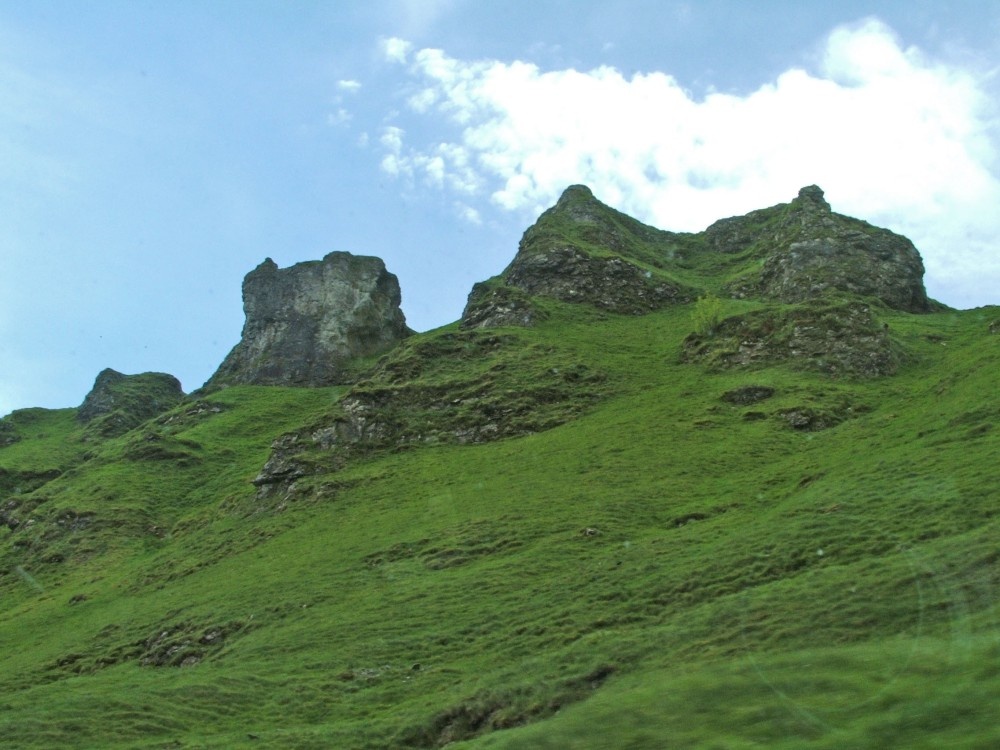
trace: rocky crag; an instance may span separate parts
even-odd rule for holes
[[[77,419],[87,425],[88,434],[109,437],[120,435],[177,405],[184,397],[180,382],[172,375],[152,372],[133,375],[125,375],[108,367],[99,373],[92,388],[77,411]]]
[[[875,300],[890,308],[915,313],[931,312],[942,307],[928,298],[923,283],[924,268],[918,251],[907,238],[857,219],[834,213],[818,186],[802,188],[793,202],[713,223],[703,234],[711,249],[724,255],[744,255],[756,261],[753,269],[728,282],[724,288],[729,296],[740,298],[756,297],[788,303],[820,298],[838,292]]]
[[[411,334],[400,307],[401,296],[397,278],[387,271],[381,259],[334,251],[319,261],[302,262],[282,270],[269,258],[247,275],[243,283],[243,299],[246,318],[240,341],[205,385],[211,387],[240,384],[318,386],[343,383],[351,379],[352,365],[358,360],[381,354]]]
[[[947,309],[927,296],[923,283],[924,268],[919,253],[908,238],[832,211],[820,188],[808,185],[791,202],[714,223],[699,236],[721,282],[717,293],[732,299],[770,303],[765,308],[727,317],[708,335],[693,332],[684,342],[682,360],[703,363],[714,369],[751,368],[781,362],[839,377],[876,377],[895,374],[905,354],[894,344],[887,326],[880,321],[880,311],[897,310],[912,313],[926,313]]]
[[[489,327],[501,325],[531,325],[543,314],[531,297],[547,297],[562,301],[588,304],[610,312],[626,314],[644,314],[668,305],[689,302],[696,297],[696,289],[680,281],[669,271],[669,249],[678,235],[648,226],[601,203],[586,186],[576,185],[568,188],[553,207],[542,214],[536,223],[524,233],[516,257],[500,276],[474,286],[462,316],[462,326],[466,328]]]
[[[717,290],[724,297],[796,303],[842,294],[877,302],[885,307],[917,313],[943,309],[927,297],[923,284],[924,268],[918,252],[908,238],[832,211],[819,186],[804,187],[792,202],[717,221],[701,233],[675,233],[652,228],[599,202],[586,186],[573,186],[525,232],[514,260],[498,277],[474,286],[461,320],[465,328],[511,325],[530,326],[543,315],[533,296],[589,304],[611,312],[641,314],[673,304],[689,303],[704,291],[706,274],[723,281]]]
[[[701,233],[674,233],[650,227],[601,203],[587,187],[573,186],[524,233],[515,258],[499,276],[474,286],[460,322],[461,334],[448,333],[399,348],[383,360],[343,398],[335,410],[312,425],[275,442],[270,460],[257,478],[258,497],[289,496],[299,478],[343,465],[352,456],[437,442],[485,442],[553,427],[582,412],[605,394],[604,376],[583,362],[555,362],[556,352],[545,353],[546,367],[536,367],[533,354],[522,357],[516,372],[536,371],[533,377],[518,378],[506,353],[523,344],[512,331],[545,321],[552,301],[586,305],[611,314],[643,315],[665,307],[689,304],[705,294],[718,294],[745,311],[722,318],[710,333],[692,333],[682,345],[681,360],[715,369],[754,369],[783,362],[836,377],[877,377],[895,373],[902,359],[878,313],[888,308],[917,313],[940,308],[925,295],[921,258],[907,238],[833,212],[818,186],[804,187],[793,201],[717,222]],[[832,416],[803,408],[783,417],[795,429],[820,429],[833,425],[854,409],[845,407]],[[442,381],[435,372],[449,373],[448,363],[473,357],[484,365],[476,378]]]

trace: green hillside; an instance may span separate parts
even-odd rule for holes
[[[652,235],[628,216],[605,214],[645,244],[599,249],[589,224],[586,256],[624,258],[695,293],[636,314],[510,286],[536,313],[531,326],[451,326],[410,337],[351,384],[329,388],[235,387],[197,394],[121,435],[88,430],[72,410],[14,412],[0,428],[0,748],[991,748],[1000,745],[1000,607],[1000,434],[997,430],[1000,308],[909,313],[841,288],[809,300],[725,293],[765,264],[760,233],[741,253],[714,257],[709,235]],[[707,290],[721,295],[719,331],[697,333],[696,296]],[[827,348],[800,356],[770,356],[814,340],[819,330]],[[874,370],[852,365],[853,350],[886,356]],[[758,227],[788,216],[788,206],[750,216]],[[740,357],[750,328],[769,342]]]

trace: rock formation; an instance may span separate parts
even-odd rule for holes
[[[644,314],[671,304],[693,301],[696,290],[679,282],[664,270],[668,253],[665,249],[676,235],[648,226],[601,203],[586,186],[576,185],[566,189],[556,204],[540,216],[537,222],[524,233],[516,257],[499,278],[474,286],[462,318],[463,327],[470,328],[503,325],[532,325],[539,314],[530,301],[530,296],[551,297],[562,301],[584,303],[612,312],[627,314]]]
[[[281,269],[269,258],[246,276],[243,283],[243,299],[246,318],[241,339],[205,386],[242,384],[319,386],[343,383],[350,379],[350,366],[355,360],[383,353],[411,334],[399,305],[401,297],[397,278],[387,271],[382,260],[374,257],[355,256],[345,252],[333,252],[318,261],[305,262]]]
[[[711,248],[725,254],[748,253],[760,261],[760,266],[726,287],[733,297],[755,297],[791,303],[812,299],[839,292],[878,300],[888,307],[914,313],[930,312],[942,307],[928,299],[923,283],[924,268],[919,253],[907,238],[863,221],[832,212],[819,186],[809,186],[800,190],[797,198],[790,203],[719,221],[709,227],[704,234]]]
[[[272,445],[272,455],[254,482],[258,489],[258,498],[287,497],[301,477],[379,452],[403,450],[421,445],[484,443],[546,430],[577,418],[605,396],[607,375],[598,369],[574,359],[569,360],[552,350],[540,351],[514,334],[472,330],[437,332],[405,342],[380,360],[364,379],[352,386],[330,411],[304,429],[279,437]]]
[[[599,202],[587,187],[573,185],[524,233],[515,258],[499,276],[474,285],[459,326],[466,330],[415,339],[397,348],[356,381],[334,408],[307,427],[276,439],[270,458],[255,480],[258,500],[292,497],[301,478],[337,468],[359,457],[426,444],[486,442],[548,429],[581,415],[605,394],[605,375],[583,362],[555,362],[552,350],[541,357],[523,347],[519,334],[478,330],[506,326],[530,327],[546,320],[553,306],[544,299],[591,306],[614,314],[637,315],[692,302],[707,292],[765,303],[720,320],[711,330],[692,333],[683,342],[680,359],[713,370],[757,369],[784,364],[838,378],[871,378],[894,374],[905,355],[879,316],[888,308],[917,313],[940,309],[924,292],[921,257],[907,238],[833,212],[818,186],[804,187],[793,201],[720,221],[699,233],[675,233],[652,228]],[[214,381],[308,383],[343,382],[339,363],[392,345],[407,333],[398,310],[398,288],[376,258],[361,272],[347,273],[352,257],[336,253],[319,264],[301,264],[281,273],[269,260],[246,278],[244,293],[247,316],[244,339],[216,375]],[[796,431],[826,429],[859,412],[859,406],[808,403],[784,407],[780,418]],[[774,388],[760,385],[728,391],[722,399],[736,406],[750,406],[774,396]],[[381,288],[381,305],[369,304],[363,293],[377,278],[392,289]],[[363,351],[348,334],[361,328],[376,345]],[[747,419],[767,416],[752,410]]]
[[[92,388],[77,411],[78,420],[87,424],[90,433],[108,437],[122,434],[179,403],[184,397],[180,382],[169,374],[152,372],[133,375],[126,375],[108,368],[99,373]]]
[[[928,298],[923,285],[924,268],[918,252],[906,237],[832,211],[819,186],[804,187],[793,201],[715,222],[701,233],[675,233],[652,228],[599,202],[586,186],[572,186],[525,232],[514,260],[498,277],[474,286],[462,317],[462,327],[531,326],[542,316],[532,297],[551,297],[562,301],[586,303],[615,313],[642,314],[671,304],[691,302],[700,292],[691,281],[707,271],[726,281],[720,289],[726,297],[793,303],[845,294],[907,312],[922,313],[944,308]]]
[[[898,369],[901,357],[884,326],[877,321],[870,305],[854,301],[841,304],[827,304],[821,301],[810,302],[786,309],[756,311],[724,319],[712,335],[692,333],[685,339],[681,356],[683,361],[704,363],[711,369],[751,369],[788,361],[800,368],[818,371],[831,376],[876,377],[894,374]]]

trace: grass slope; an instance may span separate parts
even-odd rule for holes
[[[780,366],[715,373],[680,361],[681,342],[691,329],[690,305],[640,317],[614,316],[552,302],[544,325],[509,331],[521,344],[495,354],[524,369],[524,351],[602,372],[601,395],[574,418],[554,429],[480,445],[431,444],[357,457],[336,471],[302,479],[295,497],[282,505],[258,503],[251,481],[267,459],[271,440],[336,409],[337,389],[231,388],[183,405],[127,434],[86,448],[87,458],[21,499],[38,520],[30,529],[0,530],[0,748],[431,748],[492,748],[995,747],[1000,741],[994,713],[1000,693],[1000,640],[997,628],[999,451],[995,394],[1000,340],[987,331],[998,310],[884,316],[904,357],[894,377],[853,381]],[[54,412],[50,427],[0,449],[0,466],[41,467],[44,456],[84,456],[71,422]],[[482,378],[482,363],[457,357],[425,375],[458,382]],[[806,409],[836,416],[828,429],[793,430],[787,414]],[[773,397],[750,405],[730,404],[721,395],[749,384],[774,388]]]

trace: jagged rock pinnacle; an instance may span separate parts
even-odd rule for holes
[[[320,386],[345,382],[346,372],[352,360],[382,353],[411,333],[400,308],[400,291],[397,278],[387,271],[381,259],[334,251],[319,261],[307,261],[281,270],[269,257],[246,276],[242,285],[246,319],[241,339],[206,385],[211,386],[239,384]]]
[[[524,233],[516,257],[496,281],[474,286],[462,317],[462,326],[467,328],[506,325],[531,326],[540,316],[540,310],[530,302],[530,297],[547,297],[569,302],[586,304],[605,310],[625,314],[645,314],[669,305],[686,303],[697,297],[695,290],[652,268],[657,262],[648,255],[649,244],[662,241],[670,234],[648,226],[600,202],[586,185],[570,185],[562,194],[556,204],[541,215],[536,223]],[[610,254],[592,252],[594,247],[606,248]]]
[[[829,204],[825,199],[823,190],[814,184],[800,189],[798,193],[798,201],[804,204],[818,207],[830,213],[831,209]]]

